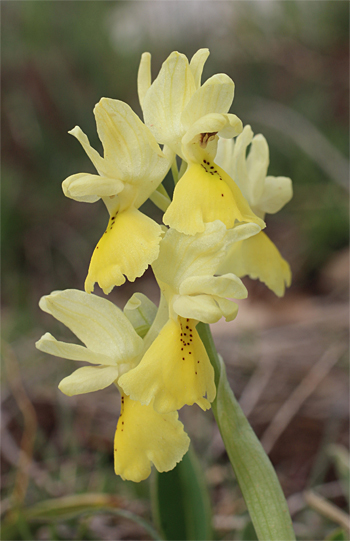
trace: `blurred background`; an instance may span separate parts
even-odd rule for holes
[[[273,463],[286,494],[299,540],[336,539],[347,507],[348,387],[348,160],[349,4],[345,1],[132,1],[26,1],[2,1],[2,340],[2,511],[6,514],[16,502],[28,506],[56,497],[88,493],[103,493],[117,496],[119,507],[147,520],[151,517],[148,481],[135,485],[114,477],[112,443],[119,410],[119,398],[112,388],[85,396],[68,398],[56,388],[60,380],[73,371],[72,363],[40,353],[33,344],[46,331],[61,339],[74,340],[70,332],[38,309],[39,298],[55,289],[82,288],[91,254],[105,227],[107,216],[102,201],[90,206],[64,198],[60,184],[70,174],[95,171],[83,150],[67,132],[78,124],[88,136],[92,145],[100,151],[92,110],[102,96],[124,100],[141,116],[135,81],[142,51],[151,51],[153,78],[170,52],[176,49],[190,57],[200,48],[209,47],[211,54],[204,69],[203,80],[218,72],[226,72],[236,83],[235,99],[231,110],[257,133],[264,133],[270,147],[270,174],[292,177],[295,197],[278,215],[268,216],[268,232],[292,267],[293,284],[281,300],[259,283],[246,280],[250,298],[241,303],[237,319],[229,324],[222,321],[211,327],[218,349],[225,359],[232,388]],[[184,409],[181,414],[209,483],[216,539],[256,539],[211,412],[204,413],[194,407]],[[102,514],[81,519],[66,519],[56,523],[19,520],[8,539],[149,539],[147,532],[133,520]],[[135,290],[144,292],[156,303],[159,295],[150,270],[143,278],[114,290],[109,297],[121,307]],[[325,499],[334,514],[310,498],[310,491]],[[144,210],[159,220],[160,214],[150,202]]]

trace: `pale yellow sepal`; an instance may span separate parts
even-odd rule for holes
[[[186,105],[196,90],[194,78],[186,56],[177,52],[173,52],[164,62],[158,75],[145,95],[143,102],[143,109],[145,124],[149,126],[157,141],[163,144],[167,144],[177,153],[177,145],[183,136],[184,132],[181,122],[181,114]]]
[[[147,52],[142,54],[139,67],[137,79],[137,86],[139,101],[142,109],[145,96],[147,92],[151,85],[151,54]]]
[[[200,294],[197,295],[182,295],[176,296],[173,302],[173,310],[180,316],[184,318],[195,319],[207,323],[216,323],[223,315],[228,322],[234,319],[238,312],[238,305],[234,302],[216,295]]]
[[[234,83],[226,74],[216,74],[207,80],[193,95],[182,112],[181,117],[182,124],[186,131],[198,120],[209,113],[213,113],[226,114],[230,108],[234,95]]]
[[[232,272],[240,277],[248,275],[253,279],[258,279],[264,283],[279,297],[283,296],[285,291],[285,287],[289,287],[291,282],[291,273],[290,266],[282,256],[274,244],[263,231],[256,235],[245,240],[233,244],[224,262],[219,268],[219,272]]]
[[[138,277],[142,276],[147,267],[158,257],[160,240],[162,233],[162,229],[158,224],[135,208],[132,207],[125,211],[111,216],[106,231],[98,243],[93,253],[85,283],[85,289],[89,294],[93,291],[96,281],[107,295],[115,285],[119,286],[124,283],[126,278],[130,281],[134,281]]]
[[[104,159],[113,175],[120,180],[128,184],[133,188],[130,199],[137,208],[146,201],[149,196],[158,186],[163,179],[170,165],[160,149],[154,137],[148,127],[144,125],[139,118],[128,105],[121,101],[112,99],[102,98],[94,109],[98,134],[104,149]]]
[[[58,341],[51,335],[47,333],[35,344],[38,349],[47,353],[76,361],[83,361],[91,363],[96,366],[84,366],[62,380],[59,386],[60,390],[69,396],[91,392],[103,389],[113,383],[122,374],[135,366],[139,359],[143,345],[142,339],[138,336],[130,322],[120,309],[106,299],[75,290],[55,291],[41,299],[39,304],[42,310],[52,315],[59,321],[65,324],[86,346]]]
[[[266,213],[276,213],[291,199],[293,194],[291,178],[283,177],[277,177],[267,176],[267,172],[269,164],[269,150],[267,142],[262,134],[254,135],[251,127],[247,125],[235,141],[222,139],[219,140],[215,161],[231,176],[238,185],[254,213],[263,219]],[[252,145],[247,156],[247,148],[250,144]]]
[[[79,174],[72,175],[63,181],[62,188],[65,196],[78,201],[92,203],[97,201],[102,197],[110,197],[119,194],[124,188],[124,184],[120,181],[114,178],[102,177],[103,176],[84,173],[77,173]]]
[[[137,208],[143,204],[164,178],[170,166],[170,161],[165,157],[151,132],[127,104],[121,101],[106,98],[102,98],[94,109],[98,134],[103,146],[104,158],[92,148],[87,137],[80,128],[76,127],[68,133],[76,137],[95,166],[100,176],[83,174],[73,175],[64,181],[63,188],[65,194],[79,201],[92,202],[101,197],[109,197],[120,194],[120,208],[123,210],[132,204]]]
[[[71,130],[67,132],[77,139],[83,148],[93,164],[98,172],[100,176],[109,176],[109,170],[108,165],[96,150],[91,146],[87,135],[83,132],[79,126],[76,126]]]
[[[92,350],[80,345],[71,343],[67,343],[56,340],[50,333],[45,333],[35,344],[40,351],[59,357],[71,360],[80,361],[85,361],[93,364],[102,365],[116,365],[116,360],[112,357],[99,352],[92,351]]]
[[[272,214],[277,213],[286,203],[292,199],[293,193],[292,182],[290,178],[282,176],[278,177],[266,176],[265,181],[264,188],[259,202],[259,206],[262,212]]]
[[[195,328],[196,322],[189,319],[178,318],[177,320],[170,319],[163,328],[136,368],[123,375],[119,380],[119,384],[122,388],[133,400],[137,400],[146,405],[152,402],[155,410],[161,413],[166,413],[177,410],[184,406],[196,403],[203,409],[208,409],[216,394],[214,379],[214,372],[203,344]]]
[[[101,354],[101,364],[105,364],[106,356],[111,358],[111,364],[123,363],[139,354],[142,348],[142,339],[137,335],[129,321],[118,307],[106,299],[94,295],[90,295],[80,290],[69,289],[62,291],[55,291],[48,295],[41,298],[39,304],[40,308],[54,317],[70,329],[86,346],[88,350],[97,354]],[[72,358],[72,350],[66,343],[68,357],[61,351],[61,357]],[[88,360],[85,353],[80,360]],[[47,342],[47,334],[45,340],[45,347],[50,347]],[[57,350],[51,354],[57,354]],[[77,356],[74,360],[79,360]]]
[[[178,413],[174,412],[163,414],[158,413],[154,410],[153,405],[142,405],[138,402],[131,400],[127,395],[122,395],[121,413],[119,418],[114,441],[114,459],[115,473],[125,480],[139,482],[147,478],[151,472],[152,463],[160,473],[172,470],[188,450],[190,441],[188,436],[184,431],[182,423],[178,420]]]
[[[221,276],[210,276],[206,275],[187,277],[181,284],[179,290],[180,295],[176,297],[173,302],[173,310],[182,317],[194,319],[207,323],[216,323],[223,315],[228,322],[232,320],[236,317],[238,310],[238,306],[228,298],[242,299],[247,297],[247,291],[241,280],[233,274],[228,274]]]
[[[256,223],[261,229],[265,226],[264,222],[253,213],[238,187],[230,177],[219,167],[215,163],[205,160],[205,163],[191,165],[175,187],[173,200],[163,217],[165,224],[185,234],[192,235],[205,231],[205,224],[219,220],[224,223],[228,229],[233,227],[236,222]]]
[[[119,372],[119,366],[85,366],[78,369],[69,376],[63,379],[58,386],[61,391],[68,396],[72,396],[101,390],[112,384],[118,378]]]
[[[232,158],[233,164],[233,177],[240,187],[243,193],[251,205],[255,207],[259,207],[259,203],[264,187],[264,183],[269,163],[269,152],[267,143],[265,138],[260,134],[254,137],[251,127],[247,124],[235,142]],[[247,147],[251,142],[251,147],[248,156],[246,156]]]
[[[203,294],[216,295],[222,297],[227,297],[239,299],[247,298],[248,293],[246,288],[240,279],[235,274],[229,273],[224,275],[218,276],[205,275],[197,276],[191,276],[185,279],[181,284],[179,290],[180,295],[194,295]]]
[[[192,72],[194,78],[196,90],[200,87],[201,83],[201,79],[204,65],[210,53],[208,48],[202,48],[195,53],[191,59],[190,64],[190,68]]]

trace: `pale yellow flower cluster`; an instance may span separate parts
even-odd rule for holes
[[[157,78],[151,82],[149,53],[142,55],[138,78],[138,91],[144,118],[143,123],[126,103],[103,97],[94,109],[98,134],[103,146],[103,157],[91,147],[87,137],[78,126],[70,132],[81,144],[97,170],[97,174],[77,173],[63,181],[63,194],[78,201],[92,203],[101,198],[107,207],[109,218],[106,230],[95,247],[85,282],[85,292],[76,290],[56,291],[41,299],[40,307],[71,329],[84,346],[59,342],[47,332],[36,344],[40,350],[61,357],[90,363],[62,380],[58,388],[68,396],[100,390],[114,383],[120,391],[122,404],[114,444],[115,472],[124,479],[139,481],[148,477],[153,463],[159,471],[170,471],[188,450],[189,440],[177,413],[183,406],[197,404],[203,409],[208,409],[216,394],[213,368],[196,328],[198,322],[215,323],[223,316],[228,322],[236,318],[238,307],[232,300],[246,298],[247,291],[240,278],[246,275],[260,279],[280,297],[291,280],[289,265],[263,231],[265,213],[275,213],[293,196],[289,178],[267,176],[269,157],[268,147],[263,135],[254,136],[250,126],[243,127],[236,115],[229,113],[234,95],[234,82],[225,74],[216,74],[201,85],[203,66],[209,54],[208,49],[200,49],[190,61],[183,55],[174,51],[163,64]],[[158,311],[146,297],[136,294],[129,300],[123,312],[108,300],[92,294],[96,282],[107,295],[115,287],[141,276],[150,264],[162,293]],[[164,211],[163,227],[138,209],[149,197]],[[171,167],[174,172],[175,188],[171,200],[161,184]],[[183,161],[179,180],[177,165],[179,158]]]

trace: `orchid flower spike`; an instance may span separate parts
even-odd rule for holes
[[[130,322],[120,309],[108,300],[76,290],[54,291],[42,298],[39,304],[42,310],[52,315],[74,332],[85,346],[56,340],[51,334],[47,333],[35,344],[38,349],[49,354],[76,361],[86,361],[91,365],[80,367],[60,382],[59,387],[62,392],[69,396],[102,390],[114,382],[119,389],[118,381],[121,375],[126,373],[138,364],[143,347],[143,341],[138,335]],[[152,404],[143,405],[139,402],[132,400],[121,391],[121,412],[116,430],[114,444],[115,472],[123,478],[137,482],[149,477],[152,462],[159,471],[167,471],[172,470],[189,448],[189,438],[185,432],[176,412],[161,414],[155,411]]]
[[[230,244],[239,241],[257,233],[261,229],[255,224],[243,224],[227,231],[225,226],[220,220],[207,225],[204,233],[191,236],[182,234],[173,229],[168,230],[161,242],[159,258],[152,265],[156,279],[167,302],[169,310],[169,319],[143,357],[139,365],[120,378],[119,384],[131,398],[145,404],[153,403],[155,409],[160,412],[167,412],[179,409],[186,404],[190,405],[197,403],[203,410],[208,409],[216,394],[213,369],[196,328],[197,322],[214,323],[224,316],[228,322],[236,318],[238,307],[230,298],[241,299],[247,297],[247,291],[241,280],[231,273],[220,276],[214,276]]]
[[[220,139],[216,159],[221,166],[234,180],[240,188],[254,213],[263,220],[266,213],[275,214],[293,197],[291,178],[267,176],[269,161],[269,150],[267,142],[262,134],[254,135],[251,128],[248,124],[235,142],[232,140]],[[241,277],[247,275],[254,279],[258,279],[263,282],[278,296],[283,296],[285,289],[291,282],[291,271],[289,265],[282,256],[274,244],[263,231],[255,236],[232,245],[225,260],[220,268],[220,272],[232,272]],[[246,156],[247,147],[251,144],[248,156]]]
[[[170,162],[161,151],[153,135],[127,104],[117,100],[102,98],[94,110],[98,134],[104,149],[104,157],[91,147],[87,137],[78,126],[69,132],[78,139],[97,170],[98,175],[80,173],[70,176],[64,181],[62,186],[65,195],[75,200],[92,203],[102,198],[110,214],[110,218],[105,232],[94,250],[85,284],[85,290],[91,293],[96,281],[107,295],[115,286],[123,284],[126,276],[131,282],[142,275],[148,266],[157,258],[162,231],[158,224],[142,213],[138,209],[157,188],[164,178],[170,166]]]

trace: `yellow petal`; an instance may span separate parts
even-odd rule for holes
[[[134,400],[138,400],[143,404],[149,404],[153,401],[154,408],[161,413],[166,413],[177,410],[186,404],[191,405],[196,403],[203,409],[208,409],[216,394],[214,379],[214,372],[203,344],[195,328],[196,321],[179,317],[177,321],[170,319],[163,328],[158,336],[146,353],[137,367],[123,375],[119,380],[119,384],[125,392]]]
[[[216,113],[223,114],[227,113],[232,103],[234,95],[234,84],[230,77],[224,74],[216,74],[210,78],[194,93],[184,109],[181,116],[181,120],[185,129],[187,129],[198,120],[205,115],[212,113]]]
[[[293,194],[292,182],[290,178],[286,177],[277,177],[267,176],[265,180],[263,193],[259,202],[259,208],[264,212],[272,214],[277,212],[292,198]]]
[[[94,175],[86,173],[79,173],[69,176],[62,184],[62,188],[65,196],[81,202],[86,202],[90,203],[95,202],[102,197],[118,195],[124,188],[124,184],[120,181],[114,178],[109,178],[104,176]]]
[[[143,107],[143,102],[146,94],[151,85],[151,54],[147,52],[142,54],[138,72],[137,85],[139,100],[142,109]]]
[[[119,366],[85,366],[78,369],[69,376],[63,379],[58,386],[63,393],[70,396],[92,392],[103,389],[110,385],[118,378],[119,372]]]
[[[205,231],[205,224],[217,220],[223,221],[227,228],[232,228],[236,222],[252,222],[257,224],[261,227],[265,226],[264,222],[253,213],[238,187],[233,181],[219,166],[207,161],[200,164],[192,164],[177,184],[175,188],[172,202],[164,215],[163,220],[165,224],[183,233],[191,235]]]
[[[233,244],[223,265],[220,267],[219,272],[232,272],[240,277],[247,275],[254,279],[258,279],[264,283],[279,297],[283,296],[285,291],[285,287],[290,285],[291,281],[291,272],[289,264],[283,258],[273,242],[269,239],[265,233],[261,232],[256,235],[245,240]]]
[[[115,286],[123,285],[126,276],[129,281],[133,281],[144,273],[148,266],[158,257],[160,240],[162,232],[161,227],[151,219],[133,207],[123,212],[111,216],[106,231],[98,243],[93,253],[85,283],[85,290],[90,294],[93,290],[96,281],[107,295]]]
[[[199,88],[201,84],[201,78],[205,62],[210,54],[209,49],[205,48],[201,48],[195,53],[191,59],[190,64],[190,68],[192,72],[194,79],[196,88]]]
[[[243,193],[247,192],[248,196],[247,197],[252,207],[255,206],[260,209],[260,201],[263,193],[265,181],[269,164],[269,148],[266,139],[262,134],[257,134],[252,140],[250,150],[246,160],[246,168],[248,180],[248,185],[242,189]],[[238,140],[237,142],[236,148],[238,148]],[[244,151],[244,158],[245,156],[245,149]]]
[[[179,290],[180,295],[196,295],[201,294],[216,295],[220,297],[242,299],[247,297],[248,293],[246,288],[240,279],[236,275],[229,273],[221,276],[201,275],[203,276],[190,276],[181,283]]]
[[[98,134],[104,149],[104,159],[109,168],[111,176],[129,184],[131,192],[122,191],[121,198],[130,197],[137,209],[158,186],[165,176],[169,168],[170,164],[161,151],[152,133],[126,103],[117,100],[102,98],[94,109]]]
[[[78,361],[86,361],[93,364],[102,365],[116,365],[117,363],[113,357],[99,353],[80,345],[71,343],[67,343],[56,340],[50,333],[46,333],[34,344],[39,350],[57,357]]]
[[[159,143],[167,144],[176,151],[176,147],[184,133],[184,129],[181,123],[181,113],[194,92],[196,88],[193,75],[186,56],[177,52],[173,52],[163,64],[161,70],[145,96],[143,104],[143,109],[145,122],[150,128]]]
[[[108,168],[104,160],[100,155],[95,149],[90,146],[89,140],[86,134],[82,131],[80,127],[76,126],[68,132],[70,134],[76,138],[80,143],[88,156],[94,165],[99,174],[103,175],[108,176]]]
[[[201,294],[193,296],[181,295],[176,297],[173,303],[173,309],[175,313],[184,318],[195,319],[207,323],[216,323],[223,315],[229,322],[236,317],[238,310],[238,306],[232,301],[213,295],[199,295]]]
[[[152,462],[159,472],[169,471],[174,468],[188,450],[190,439],[184,431],[182,423],[178,419],[178,412],[163,414],[157,413],[151,404],[147,406],[132,400],[127,395],[122,395],[122,404],[114,441],[114,455],[115,473],[125,479],[137,482],[144,480],[150,475]]]

